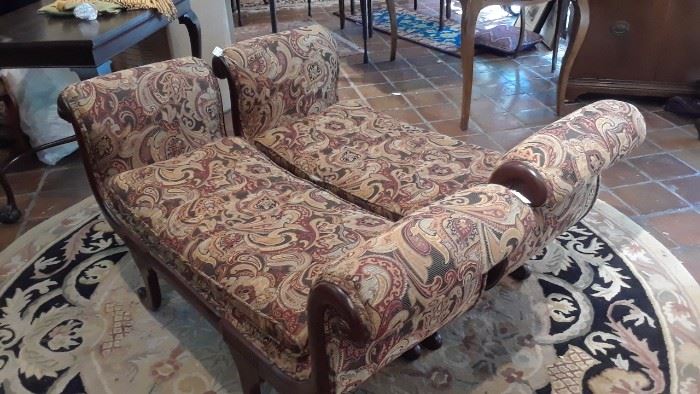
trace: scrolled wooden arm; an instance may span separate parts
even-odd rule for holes
[[[319,393],[330,393],[334,386],[331,380],[332,372],[329,357],[326,350],[326,316],[328,312],[338,317],[347,324],[347,330],[338,333],[355,342],[365,342],[370,340],[370,331],[347,293],[335,284],[324,282],[320,282],[313,287],[310,294],[307,309],[309,318],[308,322],[309,338],[309,349],[311,361],[311,379]]]

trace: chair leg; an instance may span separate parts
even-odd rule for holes
[[[252,366],[240,357],[233,357],[239,374],[239,378],[241,383],[243,394],[260,394],[261,390],[262,380]]]
[[[360,0],[360,7],[362,23],[363,47],[364,47],[363,58],[363,63],[365,64],[369,63],[368,52],[367,48],[368,32],[368,14],[367,16],[368,11],[367,4],[368,0]]]
[[[158,280],[157,273],[151,268],[150,268],[141,262],[135,262],[138,268],[145,286],[136,290],[142,304],[150,311],[157,311],[161,305],[161,292]],[[134,260],[139,260],[136,254],[132,253]]]
[[[415,361],[416,360],[420,357],[422,352],[421,345],[418,344],[413,347],[402,354],[401,358],[406,361],[411,362]]]
[[[418,1],[416,0],[414,0],[414,10],[417,10],[418,5]]]
[[[515,49],[513,55],[514,58],[517,57],[519,52],[520,52],[524,39],[526,31],[525,20],[525,6],[521,6],[520,17],[520,27],[518,41]]]
[[[531,275],[531,270],[525,265],[523,265],[518,268],[510,273],[509,276],[514,279],[518,281],[523,281],[530,277]]]
[[[368,38],[372,38],[373,36],[373,17],[372,4],[372,0],[367,0],[367,19],[368,25],[367,29],[368,33]]]
[[[355,15],[355,0],[350,0],[350,11],[351,15]]]
[[[423,340],[420,344],[421,346],[426,348],[430,350],[436,350],[440,348],[442,346],[443,342],[442,338],[439,332],[435,332],[435,333]]]
[[[452,1],[450,0],[446,0],[446,18],[449,20],[451,17],[451,5]]]
[[[344,29],[345,25],[345,15],[344,0],[339,0],[339,10],[340,28],[341,30]],[[354,0],[351,0],[351,5],[353,1]]]
[[[308,0],[308,16],[310,17],[312,16],[311,7],[311,0]]]
[[[444,27],[444,17],[445,11],[444,13],[445,5],[445,1],[447,0],[439,0],[439,30],[442,30]]]

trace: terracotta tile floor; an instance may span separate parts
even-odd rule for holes
[[[361,64],[362,58],[359,54],[343,58],[339,93],[342,99],[362,99],[398,118],[472,143],[501,151],[508,149],[557,117],[554,111],[557,75],[549,73],[550,51],[538,50],[513,58],[481,54],[476,59],[472,115],[469,130],[465,132],[458,128],[461,75],[460,60],[404,41],[399,42],[398,60],[388,63],[388,36],[376,32],[370,44],[371,65]],[[659,101],[630,99],[644,111],[649,127],[648,140],[633,153],[632,157],[619,163],[605,173],[600,197],[633,219],[662,242],[685,263],[696,279],[700,279],[700,147],[695,128],[691,121],[663,111]],[[10,178],[19,195],[18,199],[25,213],[20,224],[0,226],[0,248],[4,248],[16,237],[52,215],[91,194],[78,156],[73,155],[55,167],[13,174]],[[319,6],[314,8],[314,20],[338,32],[338,17],[332,16],[335,5],[325,9]],[[266,13],[244,15],[244,24],[261,24],[261,30],[270,24]],[[349,22],[341,35],[361,45],[361,29]],[[281,22],[306,19],[304,9],[281,11],[279,17]],[[420,11],[435,14],[437,1],[432,0],[425,5],[421,2]],[[459,14],[452,16],[458,21]]]

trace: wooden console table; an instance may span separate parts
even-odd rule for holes
[[[83,21],[73,18],[53,17],[36,13],[39,8],[51,2],[51,0],[43,0],[30,3],[23,7],[0,16],[0,68],[21,68],[54,67],[73,68],[82,79],[110,72],[110,59],[143,40],[170,23],[167,18],[151,10],[127,11],[114,15],[101,17],[96,21]],[[7,201],[6,206],[0,208],[0,223],[13,223],[18,221],[21,215],[16,203],[14,195],[5,175],[12,165],[22,158],[48,148],[75,141],[75,135],[31,149],[11,158],[0,166],[0,184],[6,195]],[[173,0],[177,9],[178,21],[186,27],[188,32],[193,56],[201,57],[201,34],[196,14],[191,10],[190,0]]]

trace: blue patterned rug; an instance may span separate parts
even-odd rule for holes
[[[399,38],[409,41],[455,56],[460,57],[461,38],[460,23],[446,19],[443,28],[439,29],[439,17],[426,15],[409,9],[397,7],[397,14],[398,34]],[[484,26],[480,19],[475,39],[475,47],[489,49],[506,54],[512,54],[517,43],[518,28],[510,25],[500,24],[496,26]],[[390,23],[388,11],[383,8],[373,10],[374,26],[375,30],[388,34],[390,33]],[[542,38],[539,34],[527,32],[522,48],[524,50],[534,48],[535,44],[541,42]],[[346,12],[346,19],[361,25],[361,17],[359,13],[352,15]]]

